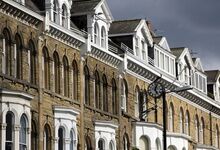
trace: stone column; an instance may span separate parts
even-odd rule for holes
[[[65,149],[68,150],[70,149],[70,145],[71,139],[69,138],[68,138],[64,139],[64,141]]]
[[[11,44],[13,45],[12,48],[14,53],[13,54],[13,59],[12,64],[15,64],[11,66],[13,66],[12,69],[12,73],[16,79],[17,75],[17,66],[16,61],[17,57],[16,59],[17,55],[17,51],[16,44]],[[14,71],[14,72],[13,73],[13,71]]]
[[[19,138],[20,132],[19,134],[20,130],[20,125],[14,125],[14,138],[13,136],[14,140],[13,138],[14,144],[14,150],[19,150]]]
[[[5,54],[5,39],[0,39],[0,45],[2,45],[2,50],[0,47],[1,57],[1,61],[2,63],[0,67],[3,69],[1,70],[3,74],[7,73],[6,72],[5,68],[6,70],[5,64],[6,66],[5,61],[5,57],[6,59]]]
[[[1,149],[4,150],[5,149],[6,135],[6,128],[7,124],[6,123],[2,123],[0,126],[1,132],[0,130],[1,134],[1,141],[0,139],[1,143]]]

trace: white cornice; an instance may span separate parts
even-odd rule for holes
[[[25,99],[26,100],[32,100],[34,97],[32,95],[25,93],[21,91],[16,91],[4,89],[0,89],[0,95],[13,97],[17,96],[15,97],[20,97]]]

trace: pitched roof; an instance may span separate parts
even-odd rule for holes
[[[133,33],[138,25],[140,23],[141,19],[136,19],[132,20],[122,20],[114,21],[111,25],[109,30],[109,34],[122,34],[129,33]]]
[[[26,1],[25,2],[25,6],[33,11],[38,12],[40,11],[40,9],[33,1],[29,0],[28,0]]]
[[[95,8],[100,2],[102,0],[76,0],[78,1],[73,1],[72,7],[71,10],[71,14],[75,14],[84,13],[93,12]]]
[[[153,41],[157,44],[159,44],[163,37],[161,36],[157,36],[159,37],[153,37]]]
[[[172,53],[177,57],[175,58],[179,58],[182,53],[185,49],[185,47],[180,47],[176,48],[172,48],[170,49]]]
[[[208,78],[207,79],[208,82],[216,82],[217,77],[219,76],[220,72],[219,70],[209,70],[204,72],[206,73]]]

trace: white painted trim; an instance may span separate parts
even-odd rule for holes
[[[104,127],[108,127],[113,129],[117,129],[118,127],[118,125],[114,124],[110,121],[97,121],[93,124],[95,124],[95,126]]]
[[[53,109],[55,113],[65,113],[63,114],[67,113],[72,114],[74,116],[75,116],[79,115],[80,111],[74,108],[71,108],[63,106],[53,106]]]
[[[36,18],[41,21],[45,20],[44,19],[44,17],[35,12],[20,4],[12,0],[1,0],[4,1],[6,3],[7,3],[12,6],[19,9],[20,10],[26,13],[28,12],[28,14],[35,18]]]
[[[21,91],[15,91],[4,89],[0,89],[0,94],[3,95],[8,96],[12,96],[17,97],[15,96],[21,97],[27,100],[32,100],[34,97],[32,95],[25,93]]]

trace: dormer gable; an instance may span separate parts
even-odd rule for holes
[[[170,51],[170,48],[168,43],[166,39],[166,37],[160,36],[156,37],[154,37],[154,40],[155,44],[156,44],[164,49],[168,51]]]
[[[202,72],[204,72],[204,71],[200,58],[193,58],[195,68]]]

